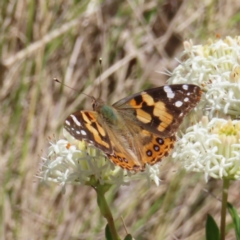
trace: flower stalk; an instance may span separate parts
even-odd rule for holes
[[[228,191],[230,183],[230,180],[225,178],[223,178],[223,182],[222,195],[222,199],[221,214],[220,231],[221,232],[220,237],[221,240],[225,240],[225,236],[226,220],[226,211],[227,207]]]
[[[108,224],[111,234],[112,239],[114,240],[118,240],[120,239],[117,233],[113,217],[110,209],[105,198],[105,195],[104,195],[108,188],[108,187],[102,185],[98,185],[95,187],[94,188],[97,194],[97,202],[101,212],[102,216],[107,220]]]

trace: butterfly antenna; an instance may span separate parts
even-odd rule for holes
[[[78,90],[67,85],[62,82],[56,78],[53,78],[53,82],[54,81],[61,84],[66,87],[72,89],[70,90],[78,91]],[[94,97],[82,92],[81,94],[82,94],[92,99],[92,100],[96,100],[95,99]]]
[[[100,98],[100,89],[101,91],[100,86],[101,82],[102,70],[102,59],[100,56],[99,60],[100,68],[100,75],[98,79],[98,84],[99,94],[98,98]]]

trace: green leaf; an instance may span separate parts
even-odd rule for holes
[[[227,203],[227,207],[230,214],[232,218],[235,230],[236,238],[238,240],[240,240],[240,218],[235,208],[229,203]]]
[[[105,234],[106,240],[113,240],[111,232],[108,224],[107,224],[105,228]]]
[[[128,233],[124,239],[125,240],[133,240],[132,236],[129,234]]]
[[[206,224],[206,240],[219,240],[220,238],[220,234],[219,229],[215,221],[212,216],[208,214]]]

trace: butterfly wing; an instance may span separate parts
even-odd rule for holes
[[[131,139],[128,139],[125,134],[125,143],[128,142],[128,147],[122,145],[115,141],[112,142],[113,149],[113,153],[107,155],[110,160],[114,163],[119,166],[125,169],[135,171],[143,171],[146,164],[153,165],[162,160],[162,158],[167,156],[174,145],[176,139],[175,135],[167,138],[162,138],[133,124],[129,124],[128,126],[129,133],[131,133]]]
[[[65,120],[64,127],[74,138],[80,140],[84,140],[105,152],[109,154],[112,153],[112,147],[111,142],[109,136],[107,132],[98,119],[99,119],[98,113],[94,111],[79,111],[72,114]]]
[[[178,84],[174,85],[168,85],[143,91],[123,99],[112,105],[117,109],[124,119],[131,121],[140,126],[144,129],[149,131],[159,136],[164,137],[170,137],[176,132],[184,117],[193,108],[194,108],[199,101],[202,93],[201,88],[197,86],[192,84]]]
[[[144,166],[142,163],[141,158],[138,158],[136,153],[134,150],[127,147],[128,144],[124,135],[122,135],[117,138],[111,137],[111,142],[113,151],[111,154],[107,154],[108,158],[115,164],[118,166],[119,166],[124,169],[126,169],[130,171],[135,171],[135,172],[144,170]]]
[[[176,139],[175,135],[165,138],[159,137],[159,136],[149,132],[145,130],[142,130],[139,134],[139,136],[135,138],[135,143],[142,147],[140,148],[139,149],[141,157],[142,163],[145,167],[145,164],[153,165],[160,161],[169,154],[171,150],[174,146]]]

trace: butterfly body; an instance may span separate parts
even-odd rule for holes
[[[120,127],[122,124],[123,126],[123,122],[121,117],[120,114],[118,114],[117,110],[113,108],[113,107],[106,104],[101,100],[100,99],[96,99],[95,102],[97,102],[93,104],[93,110],[97,112],[98,112],[99,116],[99,121],[101,121],[101,119],[109,124]],[[98,104],[97,108],[95,105],[96,105],[96,103],[98,103],[97,106]]]
[[[84,140],[102,150],[112,162],[121,167],[128,170],[143,171],[146,164],[152,165],[161,160],[163,157],[168,155],[176,140],[175,134],[184,116],[199,102],[201,95],[201,91],[199,87],[195,85],[180,84],[178,85],[168,85],[161,87],[150,89],[125,98],[117,102],[111,106],[105,103],[100,99],[93,99],[93,111],[79,111],[72,114],[66,119],[64,127],[73,137],[80,140]]]

